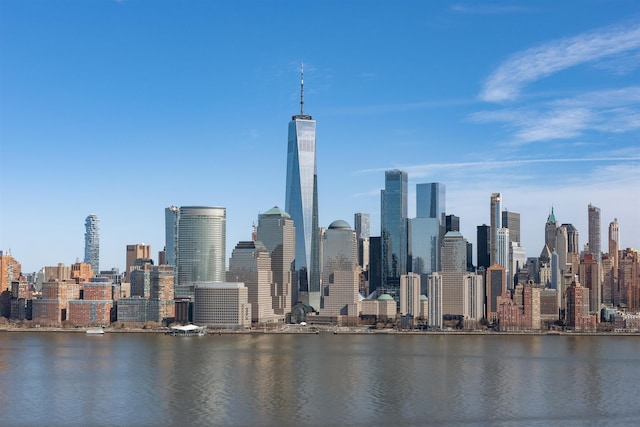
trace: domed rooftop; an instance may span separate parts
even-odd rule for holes
[[[277,206],[274,206],[274,207],[265,212],[263,215],[281,216],[287,218],[291,218],[289,214],[282,209]]]
[[[337,221],[333,221],[329,226],[329,229],[351,229],[350,225],[345,221],[343,220],[335,220]]]
[[[379,298],[378,296],[378,300],[385,301],[393,300],[393,298],[388,294],[382,294]]]

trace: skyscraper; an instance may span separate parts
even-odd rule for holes
[[[165,208],[165,243],[166,263],[169,265],[176,266],[177,248],[178,224],[179,212],[180,212],[179,208],[175,206]]]
[[[412,272],[421,275],[421,284],[426,290],[427,282],[427,275],[440,269],[440,249],[445,230],[445,185],[440,183],[425,183],[416,185],[416,218],[411,220],[411,240]]]
[[[276,206],[259,216],[257,231],[257,239],[262,242],[269,253],[271,258],[271,269],[273,276],[272,306],[275,313],[281,315],[285,315],[290,312],[292,307],[297,301],[297,283],[294,287],[295,276],[295,230],[293,221],[288,213]]]
[[[451,215],[446,215],[445,224],[445,233],[451,231],[460,231],[460,217],[456,216],[457,215],[449,214]]]
[[[490,201],[490,225],[491,229],[490,240],[490,263],[494,265],[497,261],[497,255],[496,251],[497,245],[497,230],[502,227],[501,216],[501,193],[492,193]]]
[[[359,276],[357,269],[357,245],[356,234],[346,222],[341,220],[336,220],[331,223],[327,230],[323,233],[322,242],[323,265],[322,270],[322,291],[321,314],[333,316],[342,315],[353,317],[359,316],[358,298]]]
[[[99,269],[99,224],[98,226],[99,219],[97,215],[93,214],[87,216],[85,222],[85,249],[84,262],[91,265],[94,274],[98,274],[100,270]]]
[[[407,195],[408,177],[406,172],[398,170],[390,170],[385,172],[385,189],[381,191],[381,222],[382,256],[382,283],[385,288],[399,290],[400,276],[410,270],[412,266],[408,267],[409,257],[408,233],[409,229],[407,214]]]
[[[553,206],[551,212],[549,215],[545,224],[545,243],[551,253],[555,250],[556,246],[556,241],[557,231],[559,224],[555,216]]]
[[[134,268],[134,262],[139,259],[145,259],[150,260],[151,256],[150,257],[151,250],[150,245],[146,245],[143,243],[138,244],[128,245],[126,247],[126,260],[125,281],[129,281],[130,276],[131,272]]]
[[[248,301],[251,305],[252,321],[259,323],[266,323],[275,322],[279,319],[282,320],[284,316],[277,316],[272,307],[271,289],[272,281],[271,261],[268,249],[259,241],[241,241],[236,246],[229,261],[229,269],[226,274],[228,282],[243,282],[248,290]]]
[[[502,213],[502,227],[509,228],[509,237],[511,242],[521,242],[520,237],[520,213],[503,210]]]
[[[490,239],[491,227],[485,224],[477,226],[477,268],[484,267],[486,270],[490,265]]]
[[[193,295],[193,287],[196,282],[223,282],[225,278],[226,234],[226,208],[222,207],[191,206],[187,207],[180,207],[178,223],[177,265],[178,285],[175,290],[177,296],[188,296]]]
[[[619,264],[620,237],[619,224],[616,217],[613,222],[610,223],[609,228],[609,247],[608,251],[609,255],[613,258],[613,265],[617,275],[617,271]]]
[[[589,204],[588,209],[588,238],[589,250],[594,256],[597,262],[600,262],[601,258],[601,227],[600,208]]]
[[[354,229],[356,233],[356,237],[358,242],[358,263],[363,270],[368,270],[369,266],[369,255],[370,223],[370,215],[367,213],[355,213],[354,218]]]
[[[296,236],[296,265],[298,280],[298,288],[302,301],[318,310],[320,302],[319,240],[316,153],[316,123],[311,116],[304,113],[303,73],[301,79],[301,89],[300,114],[293,116],[289,124],[288,137],[287,167],[285,209],[294,221]]]

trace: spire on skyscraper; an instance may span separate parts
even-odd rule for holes
[[[300,111],[300,115],[304,115],[304,65],[305,64],[301,63],[301,96],[300,105],[301,109]]]

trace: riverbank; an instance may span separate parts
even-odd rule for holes
[[[484,330],[478,331],[433,331],[411,330],[379,329],[371,329],[364,327],[324,327],[286,325],[276,329],[257,328],[238,330],[208,328],[205,335],[270,334],[282,334],[305,335],[314,334],[357,335],[412,335],[435,336],[554,336],[631,336],[640,337],[640,332],[586,332],[564,331],[488,331]],[[22,332],[84,333],[88,331],[98,329],[82,327],[74,328],[50,327],[19,327],[5,326],[0,329],[0,333],[5,332],[17,333]],[[170,331],[170,328],[108,328],[101,328],[106,333],[126,333],[164,334]]]

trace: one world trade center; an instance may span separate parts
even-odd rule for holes
[[[311,116],[304,114],[304,82],[302,69],[301,80],[300,114],[293,116],[289,124],[288,139],[286,190],[285,209],[294,221],[296,237],[296,251],[295,264],[297,275],[297,299],[317,310],[320,308],[319,244],[317,179],[316,160],[316,123]]]

